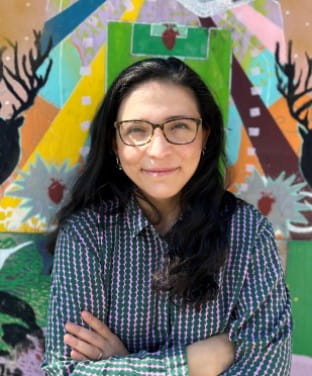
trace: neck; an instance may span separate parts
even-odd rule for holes
[[[169,231],[171,227],[175,224],[180,214],[181,208],[179,195],[171,198],[162,200],[156,200],[147,196],[147,200],[137,197],[138,202],[144,213],[160,234],[163,235]],[[152,204],[157,210],[157,214],[155,211],[150,204]],[[158,219],[160,214],[160,220]]]

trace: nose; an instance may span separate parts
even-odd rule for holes
[[[168,153],[170,149],[171,145],[166,139],[161,129],[159,128],[155,128],[153,136],[150,142],[147,146],[147,151],[150,156],[156,157],[163,156],[163,155]]]

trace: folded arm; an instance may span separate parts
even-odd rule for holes
[[[69,226],[61,230],[58,238],[54,262],[46,340],[46,349],[43,367],[47,375],[82,375],[86,376],[99,375],[117,376],[122,375],[132,376],[137,375],[176,375],[195,376],[199,375],[194,370],[189,373],[188,360],[193,366],[204,361],[209,371],[206,375],[217,376],[216,369],[222,370],[226,368],[216,368],[216,363],[224,364],[225,359],[233,359],[233,350],[229,351],[229,342],[225,336],[214,342],[214,346],[207,344],[205,348],[206,353],[204,358],[198,356],[204,345],[202,340],[200,348],[188,347],[193,350],[187,353],[187,347],[179,343],[170,347],[165,346],[158,351],[154,352],[141,351],[133,354],[128,354],[122,343],[118,348],[122,352],[110,353],[106,356],[103,350],[103,359],[97,360],[101,351],[101,341],[96,340],[93,349],[89,347],[86,354],[76,343],[78,336],[66,323],[70,322],[74,323],[83,329],[88,329],[93,326],[85,322],[80,315],[82,311],[92,312],[101,322],[105,322],[107,315],[105,304],[105,268],[98,253],[96,241],[86,229],[80,228],[73,229]],[[217,347],[223,356],[215,357]],[[75,337],[68,338],[70,331]],[[106,327],[106,336],[110,328]],[[81,336],[86,339],[85,333]]]
[[[291,336],[292,326],[290,300],[288,291],[284,281],[284,277],[271,226],[264,220],[259,231],[252,255],[245,272],[245,280],[237,304],[233,313],[233,320],[230,325],[229,338],[236,348],[234,364],[221,375],[225,376],[243,375],[245,376],[264,375],[274,375],[287,376],[290,372],[291,348]]]

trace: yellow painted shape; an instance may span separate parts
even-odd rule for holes
[[[138,15],[142,7],[145,2],[145,0],[132,0],[133,8],[132,10],[128,11],[127,11],[121,16],[120,21],[130,22],[134,22],[138,17]]]
[[[69,160],[70,165],[77,163],[80,153],[80,149],[84,143],[88,134],[87,130],[85,130],[80,126],[83,122],[92,120],[98,106],[104,95],[105,69],[105,49],[103,46],[91,64],[91,71],[90,75],[84,76],[82,78],[66,103],[49,128],[39,144],[29,159],[27,165],[34,162],[37,154],[41,155],[45,162],[57,164]],[[82,97],[91,97],[91,105],[82,105]]]

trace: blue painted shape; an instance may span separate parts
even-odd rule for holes
[[[50,36],[53,36],[52,44],[55,46],[74,30],[78,25],[92,13],[101,5],[105,3],[106,0],[80,0],[69,7],[59,14],[52,18],[48,20],[45,24],[43,31],[41,42],[42,50],[45,50],[49,40]]]
[[[40,90],[39,95],[47,101],[59,108],[62,108],[65,103],[71,95],[78,82],[80,81],[81,77],[80,73],[81,61],[78,51],[69,41],[65,41],[57,46],[51,51],[50,56],[52,58],[53,62],[49,78],[44,87]],[[40,67],[38,73],[44,75],[46,68],[46,64]]]
[[[265,49],[252,59],[252,63],[250,67],[247,72],[249,80],[252,82],[253,86],[260,87],[261,89],[261,98],[265,105],[269,107],[277,101],[281,96],[277,89],[277,80],[275,72],[275,60],[274,55],[269,50]],[[254,74],[253,69],[257,69],[259,73]]]
[[[227,162],[227,166],[231,166],[237,162],[239,154],[241,139],[241,133],[242,121],[240,116],[235,105],[232,103],[229,109],[229,117],[228,124],[226,128],[226,148]]]

